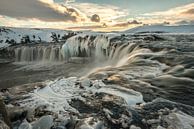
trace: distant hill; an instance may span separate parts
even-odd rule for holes
[[[177,26],[163,25],[146,25],[138,27],[131,29],[130,29],[126,31],[123,32],[130,33],[155,33],[153,32],[160,33],[194,33],[194,25],[181,25]]]

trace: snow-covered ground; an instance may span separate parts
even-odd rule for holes
[[[21,43],[22,38],[26,36],[29,36],[30,40],[34,41],[35,42],[52,42],[52,32],[54,35],[54,32],[57,36],[60,35],[60,37],[64,36],[66,34],[71,31],[60,30],[54,29],[39,29],[33,28],[35,29],[31,28],[18,28],[4,27],[0,27],[0,48],[9,46],[11,44],[6,43],[6,40],[12,40],[12,39],[17,43]]]
[[[53,42],[53,38],[51,37],[53,34],[60,35],[59,39],[60,38],[69,32],[71,32],[71,31],[52,29],[46,29],[28,28],[18,28],[4,27],[0,27],[0,48],[2,48],[10,46],[6,41],[7,40],[11,41],[12,39],[17,43],[21,43],[22,38],[26,37],[24,36],[29,36],[30,40],[34,42],[45,42],[50,43],[48,42]],[[146,33],[154,32],[158,32],[176,34],[181,34],[179,33],[186,34],[194,33],[194,25],[181,25],[177,26],[167,25],[143,25],[145,26],[136,27],[120,33],[143,33],[148,32]],[[88,35],[92,34],[94,35],[100,32],[94,32],[82,31],[85,33],[82,35]],[[111,34],[110,32],[109,35]]]
[[[185,33],[187,34],[194,33],[194,25],[179,25],[175,26],[169,25],[146,25],[138,27],[131,29],[130,29],[124,32],[127,33],[142,33],[146,32],[144,33],[148,32],[146,33],[157,32],[167,33],[178,34],[185,34]]]

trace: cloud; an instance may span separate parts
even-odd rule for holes
[[[119,23],[117,23],[111,26],[115,27],[126,27],[132,25],[138,25],[143,23],[136,20],[133,20],[131,21]]]
[[[194,8],[190,9],[186,10],[188,11],[183,12],[183,14],[190,14],[194,15]]]
[[[79,21],[83,21],[86,19],[84,19],[85,17],[80,14],[79,13],[77,10],[70,7],[62,6],[53,2],[52,0],[10,0],[0,0],[0,15],[3,15],[19,19],[38,19],[44,21],[48,21],[52,22],[59,21],[70,21],[75,22]]]
[[[100,22],[100,16],[96,14],[94,14],[93,16],[92,14],[91,21],[94,22]]]
[[[125,10],[115,6],[109,5],[96,4],[90,3],[71,3],[73,4],[69,4],[73,7],[79,10],[83,13],[89,17],[91,17],[95,14],[100,16],[101,23],[102,22],[112,22],[116,21],[120,18],[128,16],[128,10]]]
[[[75,2],[75,0],[0,0],[0,25],[14,27],[43,28],[47,28],[70,29],[88,29],[92,30],[99,29],[109,29],[113,24],[120,23],[125,20],[126,16],[128,16],[128,11],[115,6],[102,4],[87,3],[83,3]]]
[[[173,8],[166,11],[157,12],[144,14],[143,16],[148,22],[148,19],[152,19],[150,20],[156,22],[158,21],[158,22],[160,21],[165,21],[163,20],[173,23],[175,23],[179,21],[183,21],[194,20],[194,3],[190,3],[192,4],[189,4],[178,7]]]

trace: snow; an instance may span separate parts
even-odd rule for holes
[[[133,33],[148,32],[157,32],[172,33],[186,33],[186,34],[190,33],[194,33],[194,25],[181,25],[177,26],[165,25],[146,25],[142,26],[130,29],[124,32],[127,33]]]
[[[16,28],[4,27],[0,27],[0,29],[5,29],[5,31],[0,31],[0,41],[3,41],[0,44],[0,48],[2,47],[6,47],[8,46],[7,43],[5,43],[8,38],[9,40],[13,39],[17,42],[15,43],[21,43],[21,41],[22,37],[27,35],[29,36],[31,40],[38,41],[40,40],[39,38],[41,38],[42,43],[43,42],[52,42],[52,37],[51,39],[52,33],[56,33],[58,36],[58,33],[61,37],[62,36],[67,33],[69,32],[69,31],[53,29],[44,29],[22,28]],[[33,37],[34,35],[35,37],[35,38]]]
[[[0,48],[5,48],[10,46],[10,44],[6,43],[0,43]]]

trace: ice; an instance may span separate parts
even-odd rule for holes
[[[133,90],[128,89],[117,86],[110,86],[106,85],[100,80],[94,80],[94,81],[86,79],[85,80],[81,80],[75,77],[68,77],[70,78],[66,78],[58,79],[54,81],[47,82],[45,87],[40,89],[40,88],[35,89],[33,92],[26,95],[24,96],[29,96],[29,98],[24,100],[21,100],[20,104],[24,107],[35,108],[42,105],[46,105],[48,110],[58,113],[63,112],[69,111],[78,112],[74,108],[69,105],[69,102],[73,99],[79,99],[85,101],[85,97],[82,97],[83,93],[85,95],[93,93],[93,94],[98,93],[105,93],[120,97],[124,99],[128,105],[136,105],[134,104],[143,102],[143,98],[141,94],[140,93]]]
[[[146,26],[142,26],[130,29],[130,30],[125,31],[125,32],[130,33],[135,33],[146,32],[150,33],[151,32],[155,33],[153,32],[162,32],[166,33],[179,34],[184,33],[182,34],[188,33],[186,34],[191,33],[189,34],[194,33],[194,25],[173,25],[175,26],[171,25],[144,25]]]
[[[142,94],[138,92],[131,89],[123,88],[125,87],[115,86],[107,86],[105,87],[104,87],[98,90],[98,92],[107,93],[113,95],[118,96],[124,99],[129,106],[137,104],[135,103],[140,103],[144,102],[143,99],[143,98]]]
[[[37,107],[41,105],[47,105],[49,111],[50,110],[59,113],[60,111],[71,110],[75,110],[69,106],[68,101],[72,99],[73,98],[81,98],[80,93],[83,92],[82,90],[77,87],[76,86],[76,82],[77,78],[69,77],[71,78],[65,78],[58,80],[52,81],[47,83],[47,86],[41,89],[37,89],[32,92],[33,93],[28,94],[30,97],[30,99],[25,100],[20,104],[25,107]]]

